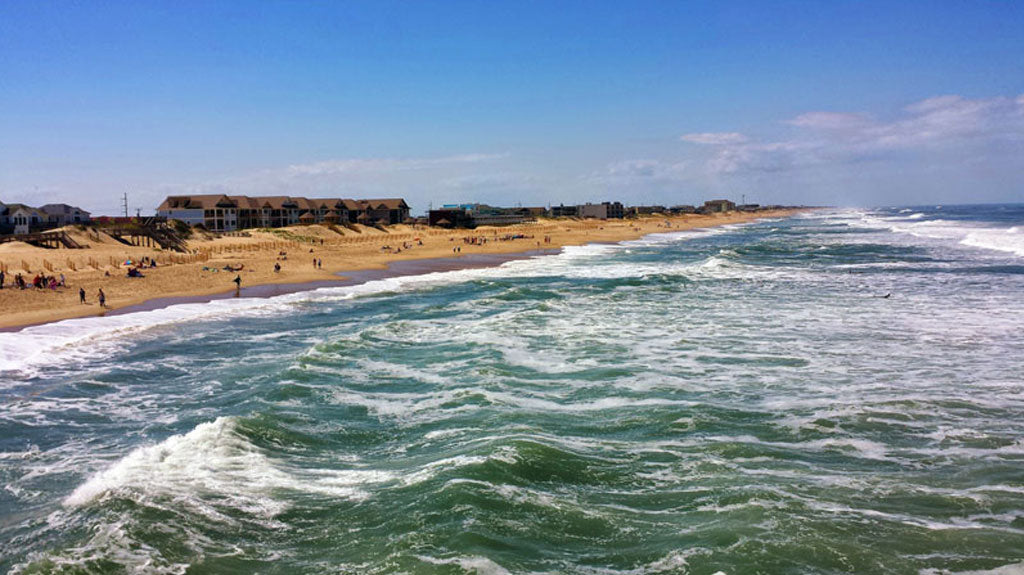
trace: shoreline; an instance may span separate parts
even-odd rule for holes
[[[503,254],[470,254],[464,257],[413,259],[393,262],[383,269],[352,270],[339,272],[337,280],[316,280],[308,282],[261,284],[242,288],[236,292],[232,290],[215,294],[172,296],[152,299],[141,303],[113,309],[101,316],[114,316],[166,308],[174,305],[188,303],[205,303],[221,299],[248,298],[269,298],[287,294],[311,291],[325,287],[342,287],[359,285],[383,279],[461,270],[498,267],[507,262],[561,253],[561,249],[553,250],[531,250],[526,252]],[[0,333],[8,330],[0,327]],[[12,329],[18,330],[28,326]]]
[[[138,303],[113,308],[93,315],[76,317],[107,317],[163,309],[176,305],[191,303],[206,303],[219,300],[240,298],[249,299],[269,298],[294,293],[313,291],[320,288],[353,286],[389,278],[422,275],[442,272],[497,267],[508,262],[560,254],[563,248],[556,248],[497,254],[469,254],[465,256],[401,260],[389,263],[386,268],[338,271],[335,279],[288,283],[272,283],[258,284],[238,290],[229,289],[224,292],[157,297]],[[21,325],[0,327],[0,333],[17,333],[24,329],[46,325],[74,317]]]
[[[221,274],[199,263],[182,264],[183,270],[207,280],[214,276],[222,282],[163,292],[149,293],[113,300],[108,294],[108,309],[97,310],[94,296],[86,308],[77,303],[76,278],[72,274],[60,305],[0,317],[0,333],[17,333],[27,328],[49,325],[62,320],[93,316],[101,317],[155,310],[186,303],[201,303],[234,298],[265,298],[328,287],[350,286],[387,278],[475,268],[496,267],[506,262],[560,253],[565,246],[623,242],[658,233],[671,233],[794,215],[805,210],[792,209],[758,213],[737,213],[667,218],[649,218],[644,221],[621,221],[549,222],[544,226],[525,231],[550,232],[551,243],[530,242],[512,243],[488,242],[483,246],[456,244],[455,240],[473,236],[489,238],[500,234],[523,233],[523,227],[436,231],[427,241],[448,239],[441,253],[435,246],[422,255],[403,252],[404,257],[388,260],[382,259],[396,254],[382,254],[373,241],[364,246],[343,246],[348,250],[363,248],[362,253],[349,254],[346,262],[337,262],[322,269],[300,271],[284,275],[242,276],[242,290],[224,286],[235,272]],[[317,257],[324,253],[329,257],[338,255],[328,246],[312,244],[310,251]],[[395,243],[394,234],[386,233],[373,238],[359,239]],[[443,255],[450,249],[464,247],[477,250],[452,256]],[[8,283],[0,293],[0,299],[16,291]],[[266,253],[259,263],[271,267]],[[96,284],[113,277],[90,278]],[[37,290],[29,288],[29,295],[52,296],[48,293],[31,294]],[[148,277],[128,282],[149,282]],[[307,246],[291,245],[304,251]],[[362,255],[353,261],[353,255]]]

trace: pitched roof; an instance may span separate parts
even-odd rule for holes
[[[291,198],[286,196],[269,196],[265,197],[257,197],[263,207],[268,207],[272,209],[293,209],[297,207]]]
[[[69,214],[75,211],[86,214],[89,213],[79,207],[61,203],[45,204],[38,209],[48,214],[54,215],[59,214]]]
[[[39,209],[23,204],[8,204],[9,214],[12,215],[18,211],[23,211],[29,215],[34,215],[42,219],[47,219],[49,215]]]
[[[259,198],[239,195],[228,196],[228,198],[235,203],[238,208],[243,209],[259,209],[262,207],[259,201]]]
[[[378,199],[372,199],[362,200],[373,206],[373,209],[387,209],[391,210],[400,209],[409,209],[409,206],[400,198],[382,198]]]
[[[236,203],[228,196],[223,194],[201,194],[199,195],[190,195],[168,196],[164,201],[157,209],[160,210],[183,209],[211,209],[217,207],[236,207]]]
[[[335,209],[351,211],[380,210],[409,210],[408,204],[402,198],[389,198],[362,200],[335,198],[312,198],[281,196],[257,196],[253,197],[240,195],[207,194],[167,196],[157,209],[163,211],[185,209],[211,209],[215,207],[235,207],[243,209],[257,209],[266,208],[278,210],[283,209],[317,210],[326,209]]]

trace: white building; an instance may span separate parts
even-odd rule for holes
[[[205,195],[169,196],[157,209],[157,215],[171,219],[179,220],[191,225],[202,225],[213,231],[232,231],[237,229],[237,204],[226,195]]]
[[[39,210],[31,207],[19,204],[14,204],[8,206],[11,225],[14,225],[14,234],[26,234],[40,227],[47,222],[47,215]]]

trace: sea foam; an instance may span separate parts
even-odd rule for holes
[[[200,424],[186,434],[172,436],[160,443],[135,449],[108,468],[94,475],[63,500],[66,507],[82,507],[112,497],[129,499],[143,505],[184,507],[216,521],[233,522],[232,515],[236,510],[258,518],[272,518],[286,509],[288,504],[273,495],[276,490],[304,491],[348,499],[363,499],[369,495],[360,485],[392,480],[393,476],[385,472],[361,470],[319,470],[298,475],[282,466],[249,441],[239,431],[237,418],[221,417],[213,421]]]

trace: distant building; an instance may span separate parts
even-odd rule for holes
[[[428,226],[447,228],[470,228],[474,227],[473,219],[468,210],[463,207],[446,207],[441,209],[429,210],[428,215]]]
[[[45,204],[38,209],[47,215],[49,224],[57,227],[61,227],[69,225],[82,224],[91,222],[90,213],[78,207],[60,203],[62,204]]]
[[[631,215],[647,215],[668,213],[668,209],[664,206],[652,205],[654,206],[632,206],[627,209],[627,212]]]
[[[403,199],[397,198],[354,200],[337,198],[309,198],[281,196],[251,197],[250,196],[198,195],[168,196],[157,209],[158,216],[179,220],[194,226],[201,225],[212,231],[220,232],[259,227],[282,227],[301,224],[320,224],[359,223],[368,225],[401,223],[409,218],[410,208]]]
[[[530,208],[504,208],[480,204],[450,204],[436,210],[430,210],[428,216],[429,225],[450,228],[473,228],[484,225],[498,226],[518,224],[536,219],[531,213]]]
[[[625,217],[625,207],[620,202],[617,201],[613,202],[602,202],[607,208],[607,217],[611,219],[621,219]]]
[[[588,203],[583,205],[578,206],[578,213],[580,217],[590,219],[608,219],[607,208],[604,204],[594,204]]]
[[[731,211],[736,209],[735,203],[728,200],[720,199],[718,200],[712,200],[704,202],[704,204],[701,209],[701,213],[719,213]]]
[[[573,205],[568,206],[562,205],[557,206],[552,206],[550,210],[550,214],[552,218],[567,217],[579,217],[579,206]]]
[[[677,205],[669,208],[669,213],[676,214],[689,214],[694,213],[698,210],[695,206],[691,205]]]
[[[624,206],[619,202],[603,202],[600,204],[594,204],[588,203],[577,207],[579,216],[584,218],[605,219],[622,219],[625,214]]]

